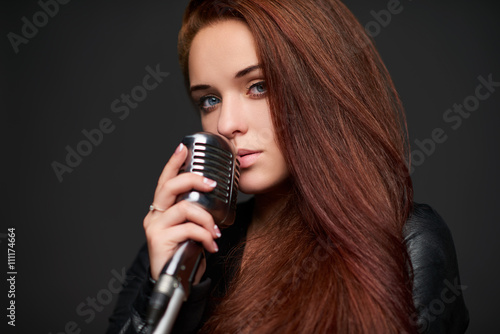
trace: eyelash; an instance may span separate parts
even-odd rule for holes
[[[262,92],[250,94],[247,95],[251,97],[252,98],[258,98],[262,97],[267,94],[267,89],[265,81],[260,81],[253,84],[249,87],[248,86],[248,91],[249,91],[253,88],[260,86],[262,86],[264,87],[264,91]]]
[[[200,111],[207,113],[215,109],[220,102],[220,99],[217,97],[213,95],[208,95],[200,98],[197,104],[198,104],[198,109],[199,107]],[[214,98],[218,100],[219,100],[219,102],[213,105],[208,107],[204,107],[204,103],[210,98]]]
[[[199,109],[203,112],[207,113],[215,109],[220,102],[220,98],[214,95],[207,95],[200,98],[197,104]],[[251,85],[247,88],[247,95],[251,98],[255,99],[263,97],[267,94],[267,89],[265,83],[265,81],[260,81]],[[215,104],[208,107],[204,107],[205,102],[210,98],[214,98],[218,100],[219,101]],[[254,88],[259,87],[257,86],[261,86],[265,89],[264,90],[263,92],[253,93],[248,93],[250,91]]]

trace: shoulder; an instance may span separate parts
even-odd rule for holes
[[[431,260],[435,262],[437,261],[444,265],[450,261],[456,261],[454,245],[451,233],[447,225],[439,214],[433,208],[426,204],[421,204],[415,203],[413,211],[404,227],[404,239],[408,248],[409,254],[413,261],[412,263],[415,270],[422,265],[428,265],[427,261]],[[424,263],[420,263],[419,260],[428,260]]]
[[[463,291],[466,287],[461,285],[455,248],[450,230],[440,215],[429,205],[415,203],[413,212],[406,223],[404,229],[404,238],[413,269],[413,297],[418,313],[416,321],[421,332],[436,333],[444,333],[449,332],[464,333],[469,321],[468,312],[463,299]]]

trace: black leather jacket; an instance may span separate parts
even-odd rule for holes
[[[417,309],[417,314],[412,315],[412,321],[416,324],[419,333],[464,333],[468,326],[469,320],[468,312],[464,302],[455,250],[451,234],[445,222],[429,205],[415,204],[413,213],[405,225],[405,237],[414,272],[413,298]],[[173,333],[193,333],[199,329],[215,306],[214,299],[208,296],[223,296],[232,277],[232,270],[224,266],[230,251],[245,237],[248,224],[250,223],[253,201],[239,204],[235,224],[224,231],[222,238],[218,240],[219,252],[207,256],[207,269],[201,282],[192,289],[188,301],[184,303],[174,326]],[[110,321],[107,334],[135,334],[144,332],[144,321],[150,296],[154,286],[149,275],[149,262],[146,244],[141,249],[129,270]],[[226,275],[222,276],[223,271]]]

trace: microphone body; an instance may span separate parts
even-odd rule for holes
[[[192,172],[217,181],[217,185],[211,192],[205,193],[192,190],[178,196],[176,202],[187,200],[201,206],[213,216],[214,221],[221,229],[230,226],[234,221],[235,217],[239,178],[239,161],[237,160],[234,146],[222,136],[204,132],[199,132],[183,138],[182,143],[187,147],[188,155],[179,173]],[[148,326],[152,329],[157,326],[155,333],[168,333],[171,329],[181,305],[187,299],[199,265],[203,257],[203,248],[201,244],[192,240],[189,240],[181,244],[171,260],[165,265],[155,286],[150,302],[147,319]],[[164,319],[159,319],[165,314]]]

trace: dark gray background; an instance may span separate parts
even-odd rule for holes
[[[60,333],[73,320],[83,333],[103,333],[116,298],[116,293],[88,324],[89,315],[81,316],[75,310],[90,297],[105,296],[114,269],[119,272],[130,263],[144,239],[142,223],[163,166],[183,135],[199,130],[198,120],[187,99],[177,62],[176,39],[186,1],[74,1],[60,6],[59,10],[16,55],[6,36],[8,32],[21,33],[23,15],[30,19],[40,8],[36,1],[3,2],[2,9],[1,87],[3,172],[2,187],[4,196],[0,240],[1,258],[6,262],[7,246],[5,235],[7,227],[16,227],[17,272],[16,293],[16,327],[13,333]],[[406,108],[411,142],[427,139],[435,128],[442,128],[447,137],[413,172],[416,200],[430,204],[444,217],[453,233],[471,319],[469,333],[486,333],[495,328],[500,295],[498,286],[499,220],[496,213],[499,159],[499,117],[500,88],[454,130],[442,119],[445,111],[474,93],[480,76],[500,81],[499,51],[500,31],[496,1],[460,1],[400,0],[402,9],[375,37],[377,46],[392,76]],[[116,128],[71,172],[59,183],[51,166],[52,161],[64,162],[67,144],[73,148],[84,138],[82,131],[96,128],[103,118],[109,118]],[[148,65],[154,68],[157,64],[170,75],[122,121],[110,109],[111,102],[141,84]],[[371,11],[385,10],[389,1],[351,1],[345,2],[364,25],[375,20]],[[2,294],[2,328],[6,322],[6,290]],[[6,265],[2,264],[2,280],[5,284]]]

